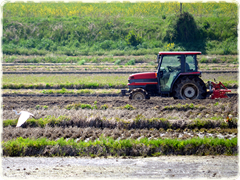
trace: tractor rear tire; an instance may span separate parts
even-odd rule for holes
[[[189,76],[185,76],[178,80],[177,80],[174,86],[174,88],[173,95],[174,99],[206,99],[206,95],[207,95],[206,91],[206,87],[204,83],[199,77]]]
[[[138,88],[136,89],[135,89],[130,92],[129,99],[136,100],[141,100],[150,99],[150,97],[147,92],[148,91],[143,90],[145,89]]]

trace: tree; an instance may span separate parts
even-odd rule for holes
[[[126,41],[128,45],[131,45],[136,47],[138,45],[142,43],[142,37],[141,37],[132,30],[130,31],[129,31],[128,35],[126,37]]]
[[[183,13],[178,15],[175,22],[173,24],[173,36],[176,42],[193,42],[199,39],[199,31],[193,16],[189,13],[187,12],[183,12]]]

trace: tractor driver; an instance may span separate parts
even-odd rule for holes
[[[174,66],[176,67],[172,66],[167,66],[167,67],[169,71],[170,72],[177,71],[181,71],[181,58],[180,56],[176,58],[178,58],[178,61],[180,64],[179,66]],[[186,61],[185,66],[185,70],[186,72],[189,71],[190,68],[188,63]]]

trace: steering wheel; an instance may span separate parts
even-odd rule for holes
[[[171,66],[167,66],[169,72],[173,72],[174,70]]]

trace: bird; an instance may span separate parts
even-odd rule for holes
[[[34,115],[33,114],[26,111],[20,111],[19,113],[15,110],[13,108],[13,111],[17,114],[15,115],[20,115],[20,116],[17,123],[16,127],[20,127],[30,116],[34,117]]]

